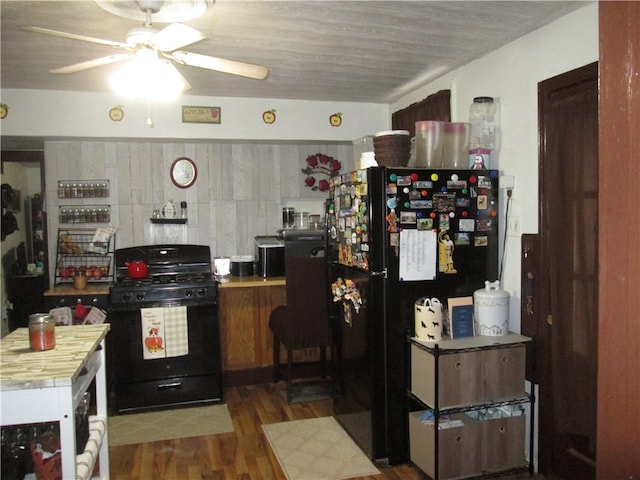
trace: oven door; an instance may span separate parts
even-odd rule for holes
[[[144,340],[148,335],[143,335],[141,312],[140,308],[123,311],[119,309],[113,309],[110,315],[111,330],[108,337],[110,341],[109,352],[114,356],[113,362],[115,373],[115,400],[117,411],[122,412],[155,409],[171,406],[222,401],[221,370],[221,351],[217,309],[217,304],[187,306],[188,354],[164,358],[144,359]]]

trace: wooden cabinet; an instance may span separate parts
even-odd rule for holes
[[[245,279],[244,283],[240,281],[221,284],[219,291],[219,306],[222,352],[222,365],[223,371],[234,371],[266,368],[272,365],[273,339],[268,326],[269,316],[273,308],[286,302],[286,291],[284,279],[271,281],[267,280],[260,280],[250,281]]]
[[[222,366],[225,385],[238,385],[270,382],[272,378],[273,354],[273,336],[269,328],[269,318],[272,310],[279,305],[286,305],[286,286],[284,276],[267,279],[254,276],[250,277],[232,277],[219,285],[219,310],[222,351]],[[294,351],[294,362],[317,361],[319,357],[318,348]],[[281,360],[285,362],[285,353],[283,348]]]
[[[529,432],[533,427],[533,396],[525,391],[525,378],[526,344],[532,339],[516,334],[511,334],[501,337],[475,337],[451,340],[446,338],[439,342],[423,342],[414,338],[410,339],[410,374],[409,397],[413,407],[409,413],[410,460],[432,479],[446,479],[502,475],[509,472],[528,471],[532,473],[532,440],[530,436],[529,463],[525,457],[526,417],[529,417]]]

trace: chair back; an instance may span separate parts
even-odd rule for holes
[[[329,324],[328,313],[329,287],[326,276],[325,257],[306,257],[286,256],[285,261],[285,267],[287,302],[287,307],[289,311],[289,315],[295,317],[301,328],[319,324],[326,329]]]

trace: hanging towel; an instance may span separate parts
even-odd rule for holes
[[[168,307],[164,308],[164,324],[166,345],[165,347],[166,357],[172,357],[188,355],[189,351],[187,316],[187,306],[176,306],[174,307]]]
[[[163,307],[145,308],[141,309],[142,335],[142,344],[143,356],[145,360],[150,359],[165,358],[188,355],[189,351],[188,337],[187,310],[186,306],[178,306],[176,307]]]

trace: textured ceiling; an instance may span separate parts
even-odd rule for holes
[[[208,38],[184,49],[188,51],[267,66],[271,71],[267,79],[259,81],[193,67],[179,66],[179,70],[192,86],[189,95],[294,99],[391,103],[423,84],[585,5],[577,1],[266,1],[218,0],[202,17],[183,22],[204,32]],[[65,75],[48,73],[51,69],[116,53],[111,47],[24,31],[19,26],[31,25],[123,42],[129,29],[142,25],[140,21],[123,18],[109,13],[90,0],[34,2],[1,0],[1,88],[17,88],[86,91],[108,91],[107,76],[118,64],[98,67],[87,71]],[[154,23],[154,27],[161,29],[167,24]]]

